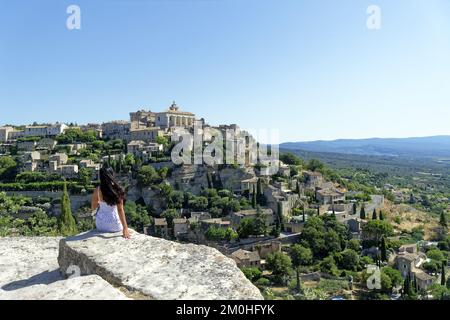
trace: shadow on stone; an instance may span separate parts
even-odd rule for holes
[[[121,232],[117,233],[109,233],[101,232],[97,230],[93,230],[77,235],[68,237],[64,239],[66,242],[75,241],[80,241],[89,239],[95,237],[106,239],[120,238],[122,237],[122,233]]]
[[[48,285],[55,282],[62,280],[59,269],[56,269],[52,271],[45,271],[41,273],[34,275],[29,278],[16,281],[6,284],[0,289],[7,291],[12,291],[35,285]]]

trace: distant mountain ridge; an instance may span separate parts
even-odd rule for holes
[[[450,135],[442,135],[440,136],[401,138],[380,138],[358,139],[343,139],[328,141],[321,140],[306,142],[288,142],[280,144],[280,149],[291,150],[302,150],[316,152],[322,152],[348,154],[363,155],[385,156],[404,157],[421,157],[450,158]]]

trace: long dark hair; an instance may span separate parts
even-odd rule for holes
[[[115,175],[113,169],[109,167],[104,167],[100,169],[100,189],[102,196],[104,202],[111,206],[116,205],[122,200],[125,201],[125,193],[123,189],[117,182],[115,179]]]

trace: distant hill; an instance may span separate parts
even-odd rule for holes
[[[419,157],[434,158],[443,158],[443,160],[450,158],[450,136],[433,136],[429,137],[399,138],[382,138],[360,139],[344,139],[329,141],[289,142],[280,144],[280,148],[286,150],[301,150],[314,152],[318,152],[361,155],[386,156],[415,158]]]

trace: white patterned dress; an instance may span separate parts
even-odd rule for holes
[[[119,217],[117,205],[111,206],[104,202],[100,200],[96,216],[96,227],[98,231],[103,232],[119,232],[123,230],[123,226],[122,225]]]

